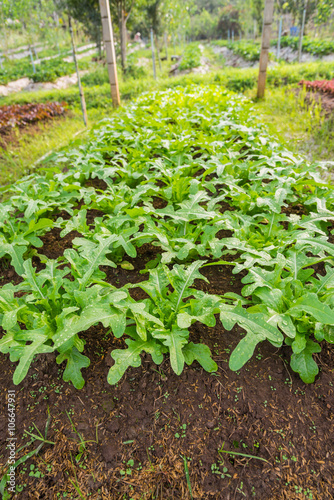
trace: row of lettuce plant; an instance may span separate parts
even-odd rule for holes
[[[247,100],[215,86],[194,86],[144,95],[93,130],[89,140],[57,155],[54,165],[41,174],[25,177],[7,190],[11,198],[0,206],[0,258],[10,261],[20,278],[18,284],[7,283],[0,290],[0,324],[5,333],[0,340],[0,351],[17,363],[13,383],[18,384],[24,379],[35,356],[42,353],[57,353],[56,363],[67,363],[62,377],[79,389],[85,384],[81,369],[89,366],[90,360],[85,354],[85,331],[99,322],[116,338],[124,337],[128,348],[111,351],[114,362],[107,379],[114,385],[130,366],[139,367],[143,351],[149,353],[158,365],[168,353],[174,373],[180,374],[184,366],[196,360],[209,372],[218,369],[206,345],[189,342],[189,328],[196,320],[210,327],[215,326],[217,314],[226,331],[239,324],[246,332],[231,355],[229,365],[232,370],[238,370],[251,358],[257,345],[266,339],[279,349],[284,343],[292,347],[291,367],[306,382],[313,382],[319,370],[313,355],[321,351],[321,341],[334,342],[334,246],[331,242],[334,196],[333,188],[321,180],[315,169],[286,150],[264,131]],[[117,288],[106,281],[106,267],[130,266],[126,259],[136,257],[138,248],[148,243],[157,248],[156,257],[145,266],[150,276],[146,281]],[[196,289],[195,279],[205,279],[199,269],[209,265],[231,265],[235,274],[244,273],[242,294],[213,295]],[[62,238],[73,231],[80,233],[58,259],[47,258],[43,252],[43,236],[55,227]],[[135,301],[129,292],[136,285],[147,293],[147,299]],[[43,265],[38,271],[31,262],[36,255]],[[92,210],[100,211],[93,224],[89,216]]]

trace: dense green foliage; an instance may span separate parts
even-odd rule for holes
[[[17,285],[5,284],[0,291],[0,324],[6,333],[0,341],[0,350],[17,363],[13,382],[19,384],[26,375],[35,354],[57,352],[57,363],[67,362],[63,377],[79,388],[85,383],[81,372],[91,362],[84,354],[85,330],[100,322],[116,337],[126,336],[127,349],[111,352],[114,362],[107,379],[114,385],[130,366],[140,366],[141,352],[146,351],[158,365],[169,352],[171,367],[179,374],[185,365],[197,360],[208,372],[217,369],[206,345],[189,342],[189,327],[197,320],[213,328],[218,313],[225,329],[230,330],[237,323],[247,332],[231,355],[230,368],[237,371],[248,361],[258,343],[267,340],[279,348],[284,342],[292,347],[291,366],[305,382],[313,382],[318,370],[313,354],[321,350],[320,341],[333,342],[334,308],[334,245],[327,240],[333,217],[334,189],[320,180],[314,169],[281,147],[257,123],[250,104],[244,99],[213,86],[171,90],[145,95],[94,130],[89,141],[57,155],[54,166],[41,175],[26,177],[9,188],[10,200],[2,204],[0,210],[1,257],[9,260],[23,280]],[[126,259],[137,255],[137,248],[146,243],[157,247],[157,257],[145,266],[150,276],[138,285],[149,295],[147,299],[134,301],[129,293],[131,283],[118,289],[106,281],[106,266],[131,268]],[[204,279],[200,272],[202,265],[233,265],[233,274],[244,273],[242,296],[231,293],[219,296],[202,292],[194,286],[194,279]],[[41,236],[52,228],[59,228],[61,237],[76,229],[80,234],[57,260],[44,256]],[[107,186],[105,190],[87,187],[87,179],[103,179]],[[104,214],[89,226],[87,216],[88,209],[98,209]],[[32,256],[37,256],[43,265],[40,271],[32,265]],[[165,208],[155,208],[154,197],[165,201]],[[220,238],[218,233],[221,229],[231,231],[231,236]],[[303,216],[295,213],[295,206],[302,207]]]

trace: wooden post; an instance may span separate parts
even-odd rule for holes
[[[103,39],[105,47],[109,79],[111,90],[111,95],[114,108],[120,106],[120,99],[118,81],[117,75],[116,58],[113,36],[109,3],[109,0],[99,0],[103,32]]]
[[[300,33],[299,41],[298,60],[299,64],[301,62],[302,48],[303,37],[305,25],[306,11],[306,1],[305,3],[303,13],[301,30]]]
[[[257,97],[260,98],[264,97],[265,89],[266,77],[267,69],[269,54],[270,42],[271,28],[273,16],[274,4],[274,0],[265,0],[264,15],[263,19],[262,40],[259,68],[258,86],[257,93]]]
[[[87,128],[88,122],[87,113],[86,109],[86,105],[84,95],[83,89],[81,83],[78,65],[77,63],[76,50],[74,40],[72,25],[71,21],[71,17],[69,15],[69,29],[71,37],[72,49],[74,62],[75,64],[78,81],[79,92],[82,111],[84,123]]]
[[[151,45],[152,57],[153,71],[154,79],[156,79],[156,69],[155,60],[154,47],[154,43],[153,30],[152,27],[150,32],[151,36]]]

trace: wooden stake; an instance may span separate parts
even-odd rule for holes
[[[109,0],[99,0],[103,32],[103,38],[105,47],[109,79],[111,90],[111,95],[114,108],[120,106],[120,99],[118,81],[117,75],[116,58],[113,36],[113,32],[112,28],[110,11]]]
[[[265,89],[267,68],[269,55],[270,42],[271,28],[273,16],[274,4],[274,0],[266,0],[265,2],[263,22],[262,39],[261,53],[260,56],[259,71],[257,97],[260,98],[264,97]]]
[[[78,65],[77,60],[76,51],[73,33],[72,25],[71,21],[71,17],[69,15],[69,31],[70,31],[72,47],[73,57],[75,65],[78,81],[78,85],[81,105],[84,123],[87,128],[88,122],[87,113],[86,109],[86,105],[84,95],[83,88],[82,88]]]

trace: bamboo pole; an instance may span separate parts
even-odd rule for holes
[[[152,27],[150,32],[151,38],[151,45],[152,57],[153,71],[154,79],[156,79],[156,68],[155,61],[154,44],[153,30]]]
[[[31,61],[31,63],[33,68],[33,72],[35,75],[36,71],[35,63],[34,61],[32,52],[30,44],[29,45],[29,53]]]
[[[263,22],[262,37],[262,42],[260,58],[257,97],[260,98],[264,97],[265,89],[267,68],[269,55],[270,42],[271,28],[273,16],[274,4],[274,0],[266,0],[265,2]]]
[[[165,31],[164,35],[164,39],[165,51],[165,55],[167,61],[168,59],[168,51],[167,38],[167,34]]]
[[[116,58],[113,36],[109,3],[109,0],[99,0],[103,32],[103,38],[105,47],[109,79],[111,90],[111,95],[114,108],[120,106],[120,99],[118,81],[117,75]]]
[[[158,37],[156,37],[156,52],[159,66],[160,74],[162,70],[160,55],[159,44]]]
[[[87,128],[88,123],[88,119],[87,115],[85,99],[80,77],[78,65],[77,60],[75,44],[74,40],[73,31],[71,20],[71,18],[69,15],[69,31],[70,31],[72,47],[73,57],[75,65],[78,81],[78,85],[81,105],[84,123]]]
[[[281,42],[282,28],[282,20],[283,22],[282,16],[279,21],[278,32],[277,50],[277,59],[281,58],[280,57]]]
[[[301,62],[302,48],[303,38],[305,26],[306,10],[306,2],[304,8],[303,12],[302,23],[299,40],[298,60],[299,64]]]

